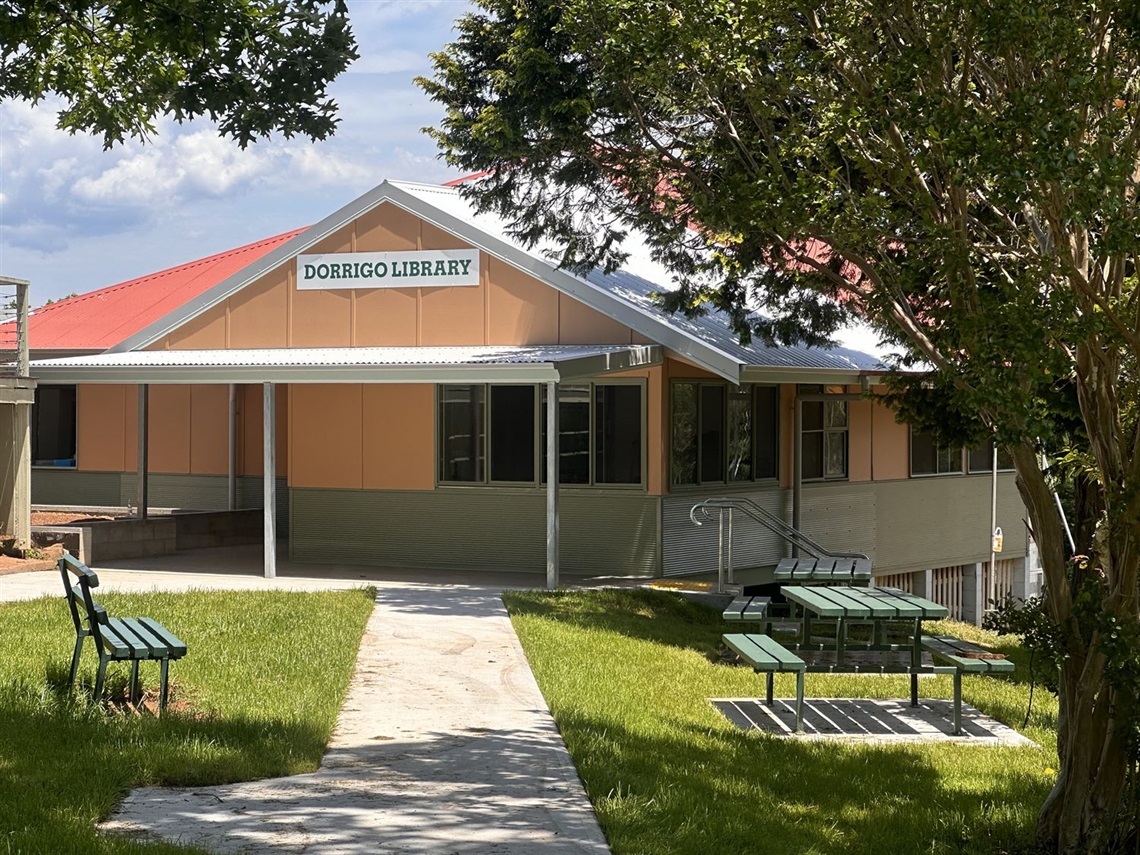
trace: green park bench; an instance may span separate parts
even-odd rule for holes
[[[111,662],[130,662],[132,666],[129,694],[131,703],[137,703],[141,697],[139,682],[139,666],[142,661],[157,661],[160,665],[160,685],[159,710],[165,709],[168,697],[169,663],[186,655],[188,646],[161,624],[149,618],[113,618],[92,597],[92,589],[99,586],[98,574],[66,553],[58,562],[67,601],[76,632],[76,641],[72,659],[68,686],[69,690],[75,685],[84,640],[89,637],[93,639],[99,658],[99,662],[93,696],[96,701],[101,699],[105,683],[107,665]],[[76,583],[72,582],[71,575],[76,576]]]

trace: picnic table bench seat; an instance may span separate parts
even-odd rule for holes
[[[762,622],[766,620],[771,603],[771,598],[767,596],[741,596],[736,598],[722,611],[722,619],[730,621],[745,621]]]
[[[774,673],[796,673],[796,732],[802,732],[804,685],[806,666],[804,660],[769,636],[754,634],[725,634],[723,638],[724,644],[751,666],[756,673],[766,672],[766,699],[769,706],[773,705],[773,693]]]
[[[778,562],[774,572],[774,577],[777,581],[804,584],[866,585],[870,582],[872,575],[871,560],[864,558],[825,558],[803,557],[801,558],[785,558]]]
[[[950,636],[932,636],[922,635],[921,640],[922,647],[929,652],[933,658],[953,666],[954,712],[954,734],[961,733],[961,679],[964,672],[975,674],[1006,673],[1014,671],[1014,663],[1004,657],[970,642]]]
[[[168,701],[169,663],[187,654],[187,645],[160,623],[150,618],[113,618],[92,596],[92,589],[99,586],[98,574],[66,553],[58,563],[70,612],[76,632],[76,641],[71,664],[68,689],[75,685],[84,641],[89,637],[93,639],[99,658],[99,662],[93,696],[97,702],[102,696],[108,663],[117,661],[130,662],[132,666],[129,693],[131,703],[137,703],[141,696],[139,682],[139,666],[142,661],[158,661],[160,666],[160,685],[159,708],[164,709]],[[74,585],[71,580],[72,574],[77,578]]]

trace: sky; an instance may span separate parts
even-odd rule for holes
[[[277,138],[255,143],[243,151],[234,142],[219,138],[210,122],[160,123],[157,134],[145,143],[129,142],[105,153],[100,139],[58,131],[52,104],[0,103],[0,275],[30,280],[32,306],[73,293],[82,293],[171,267],[316,222],[388,178],[440,183],[460,175],[438,159],[435,145],[420,129],[440,121],[443,110],[412,83],[416,75],[432,75],[429,54],[453,39],[452,22],[471,8],[466,0],[348,0],[360,57],[331,87],[340,108],[341,123],[334,138],[318,143]]]

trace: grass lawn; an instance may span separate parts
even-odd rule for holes
[[[0,605],[0,853],[182,853],[196,850],[158,844],[143,846],[95,834],[95,826],[130,788],[141,785],[209,785],[310,771],[318,767],[345,693],[374,594],[370,590],[314,593],[268,592],[221,592],[102,594],[98,597],[112,615],[147,615],[165,624],[188,644],[189,654],[171,666],[173,705],[162,718],[120,710],[109,712],[87,702],[97,660],[92,642],[88,640],[79,676],[85,690],[68,697],[65,687],[75,635],[63,596]],[[125,685],[129,665],[109,665],[111,688]],[[158,663],[143,663],[141,674],[147,689],[157,686]]]
[[[1000,853],[1027,850],[1036,813],[1051,786],[1056,764],[1056,701],[1038,688],[1029,725],[1023,732],[1041,748],[998,748],[955,745],[875,746],[803,741],[740,731],[711,707],[708,697],[762,697],[764,678],[745,667],[717,663],[721,634],[727,630],[717,613],[666,592],[616,590],[587,592],[519,592],[503,596],[534,672],[562,733],[615,855],[757,855],[790,853],[904,855],[911,853]],[[1020,730],[1029,694],[1027,656],[1014,645],[962,624],[932,625],[997,647],[1016,661],[1018,671],[1008,679],[964,677],[963,700]],[[807,697],[910,697],[907,676],[807,675]],[[951,676],[922,679],[920,695],[952,698]],[[777,674],[776,697],[794,697],[794,677]]]

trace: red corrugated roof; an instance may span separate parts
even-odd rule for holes
[[[303,231],[302,228],[165,270],[57,302],[34,311],[29,318],[29,347],[33,350],[104,350],[119,343],[193,299]]]

